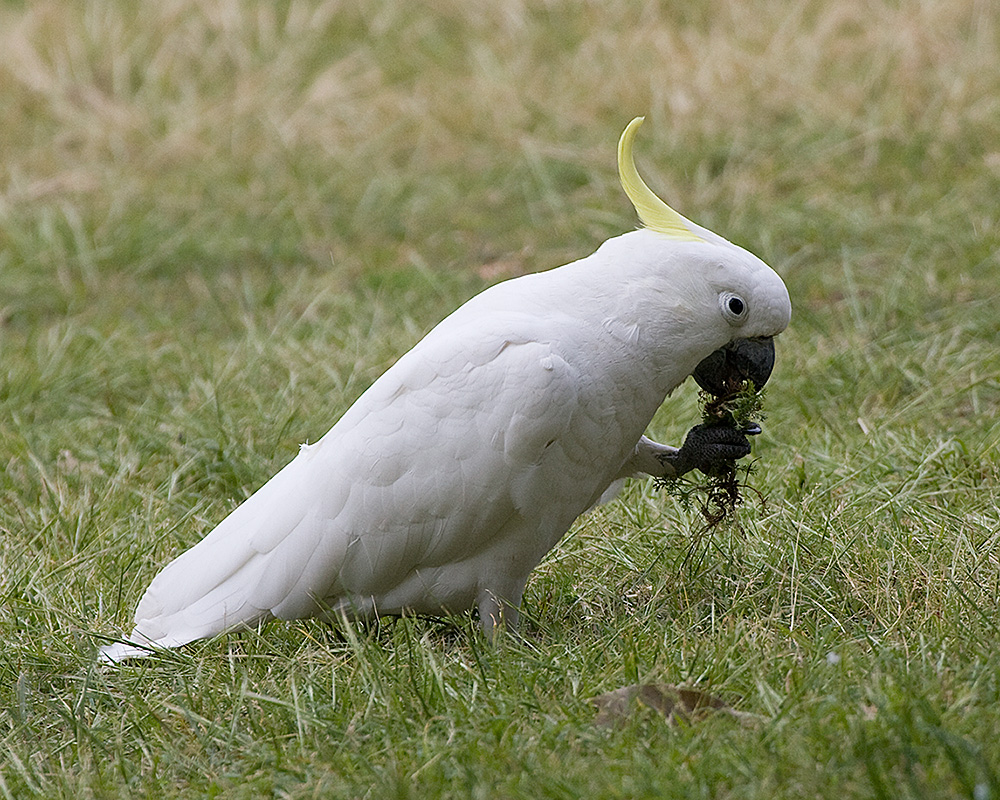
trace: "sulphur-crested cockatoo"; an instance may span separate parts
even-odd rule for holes
[[[625,129],[618,148],[620,178],[645,227],[608,240],[590,256],[556,269],[501,282],[473,298],[445,319],[382,375],[317,443],[310,445],[191,549],[177,557],[156,576],[138,604],[130,639],[102,648],[103,659],[118,661],[274,618],[288,620],[320,614],[355,617],[406,613],[458,613],[477,608],[482,628],[491,635],[500,623],[513,627],[528,575],[582,513],[608,495],[622,478],[644,474],[663,477],[734,460],[750,452],[744,433],[730,428],[694,428],[680,449],[656,443],[642,434],[666,396],[690,375],[710,391],[735,373],[762,387],[774,363],[773,338],[790,322],[790,299],[781,278],[756,256],[682,217],[653,194],[636,172],[631,147],[642,117]]]

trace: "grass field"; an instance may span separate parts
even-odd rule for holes
[[[596,2],[466,2],[165,0],[156,4],[36,1],[0,5],[0,797],[938,798],[1000,799],[1000,6],[975,0]],[[489,283],[579,258],[637,223],[615,177],[616,136],[634,115],[647,114],[638,159],[649,184],[684,214],[758,253],[786,278],[795,314],[779,345],[754,483],[767,497],[741,509],[741,525],[699,535],[699,515],[642,482],[579,522],[528,583],[524,638],[485,648],[469,622],[406,619],[337,630],[311,621],[233,634],[116,671],[94,667],[95,648],[127,627],[138,596],[165,561],[192,544],[295,454],[298,443],[317,440],[370,383],[445,314]],[[745,713],[674,725],[641,708],[616,728],[595,727],[591,697],[642,680],[707,690]],[[650,427],[654,438],[677,443],[699,414],[693,386],[670,398]]]

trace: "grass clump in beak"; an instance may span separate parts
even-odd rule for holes
[[[741,466],[735,460],[720,463],[699,481],[681,477],[659,479],[659,485],[686,506],[696,503],[706,522],[706,529],[711,529],[727,520],[732,520],[738,505],[742,504],[741,486],[749,488],[763,504],[764,495],[746,482],[753,469],[753,462]],[[730,381],[724,394],[714,395],[704,391],[699,392],[703,426],[727,426],[750,436],[761,433],[761,422],[766,418],[763,410],[764,390],[758,391],[752,381]]]

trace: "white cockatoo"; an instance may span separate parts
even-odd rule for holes
[[[724,427],[693,429],[680,449],[658,444],[642,434],[666,396],[692,374],[709,391],[735,376],[764,385],[774,363],[773,339],[790,321],[790,300],[781,278],[756,256],[682,217],[653,194],[636,171],[631,148],[642,117],[627,126],[617,149],[621,182],[645,227],[605,241],[591,256],[550,271],[519,277],[492,286],[457,309],[384,373],[316,444],[303,445],[298,455],[196,545],[173,560],[156,576],[138,604],[131,637],[102,648],[101,658],[115,662],[275,618],[287,620],[317,615],[367,617],[379,615],[461,613],[476,608],[485,633],[516,625],[517,609],[530,573],[584,511],[612,494],[623,477],[646,475],[665,477],[734,460],[750,453],[746,432]]]

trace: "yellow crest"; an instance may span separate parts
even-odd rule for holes
[[[640,219],[645,227],[672,239],[683,241],[706,241],[688,227],[688,221],[653,193],[639,175],[635,165],[633,153],[633,143],[638,129],[644,121],[644,117],[636,117],[629,124],[621,135],[618,148],[618,161],[619,175],[623,188],[636,210]]]

